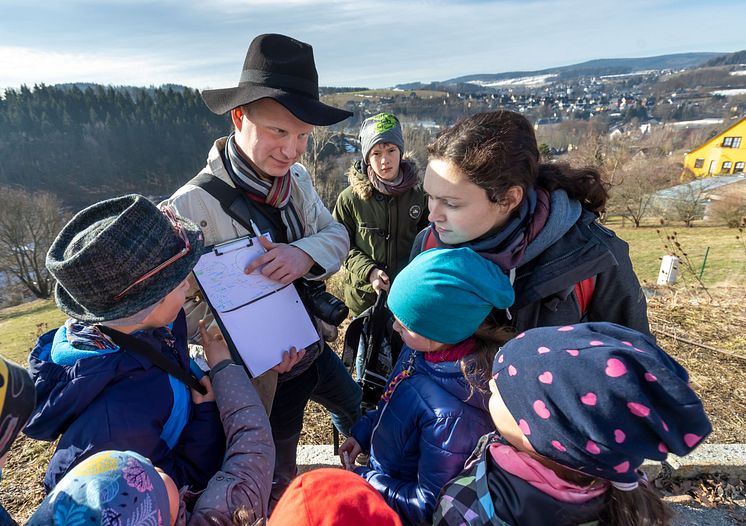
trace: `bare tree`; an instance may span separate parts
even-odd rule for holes
[[[403,133],[404,143],[407,155],[414,159],[421,173],[423,174],[428,161],[427,146],[432,137],[430,132],[426,127],[412,123],[403,123]]]
[[[569,156],[571,163],[576,166],[587,166],[592,167],[600,171],[605,181],[612,186],[618,184],[621,177],[621,169],[639,151],[631,143],[629,139],[623,137],[610,141],[608,135],[589,131],[585,138]]]
[[[736,228],[740,226],[746,214],[746,196],[740,194],[734,193],[718,197],[716,200],[713,195],[713,202],[710,206],[710,212],[714,219],[721,221],[726,224],[728,228]]]
[[[697,181],[682,186],[676,196],[672,201],[670,208],[673,213],[675,218],[683,222],[686,227],[692,227],[695,220],[703,217],[706,203],[708,199],[708,191],[709,187],[701,181]]]
[[[339,137],[340,133],[329,128],[330,127],[315,127],[311,135],[308,140],[306,151],[303,156],[301,161],[308,171],[315,185],[320,184],[319,178],[323,170],[321,170],[325,154],[324,151],[328,146],[334,146],[335,140]]]
[[[5,187],[0,189],[0,270],[20,282],[38,298],[48,298],[52,291],[52,279],[45,266],[46,254],[55,237],[65,222],[61,209],[61,203],[54,195],[44,192],[31,193],[20,189]]]
[[[635,227],[639,227],[643,218],[651,211],[656,191],[666,186],[669,178],[664,166],[657,162],[638,156],[625,164],[620,171],[620,178],[617,185],[611,188],[608,206],[609,214],[617,214],[632,221]]]

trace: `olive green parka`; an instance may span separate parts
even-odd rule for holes
[[[356,316],[374,304],[376,295],[368,280],[370,273],[376,268],[383,270],[392,281],[401,269],[408,263],[411,247],[418,232],[428,225],[426,200],[421,184],[398,196],[387,196],[376,190],[362,171],[359,159],[348,170],[349,186],[339,194],[333,214],[334,218],[347,228],[350,240],[350,251],[345,261],[344,299],[352,314]],[[401,170],[418,170],[414,161],[405,158],[401,163]]]

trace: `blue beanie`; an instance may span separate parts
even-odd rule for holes
[[[455,344],[472,336],[493,308],[506,309],[514,302],[514,292],[508,279],[499,267],[468,248],[453,249],[432,249],[418,255],[395,277],[388,299],[388,307],[403,326],[420,335],[440,343]]]

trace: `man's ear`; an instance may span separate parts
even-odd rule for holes
[[[234,127],[238,131],[240,131],[243,123],[242,119],[244,115],[243,110],[239,107],[238,107],[231,110],[231,117]]]

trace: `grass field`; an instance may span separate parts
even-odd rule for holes
[[[27,356],[33,345],[38,335],[60,325],[65,319],[65,315],[57,309],[53,301],[49,300],[37,300],[25,304],[0,310],[0,334],[2,338],[0,345],[0,351],[2,355],[22,364],[26,363]]]
[[[663,238],[676,232],[678,240],[698,274],[709,246],[709,251],[702,278],[706,286],[746,286],[746,247],[736,239],[739,230],[722,227],[700,226],[692,228],[667,226],[660,231]],[[656,230],[661,226],[643,226],[639,228],[622,227],[616,220],[606,224],[615,231],[617,235],[629,243],[632,262],[640,281],[652,284],[656,283],[662,257],[668,253]],[[693,277],[680,265],[679,275],[684,282],[694,283]]]

